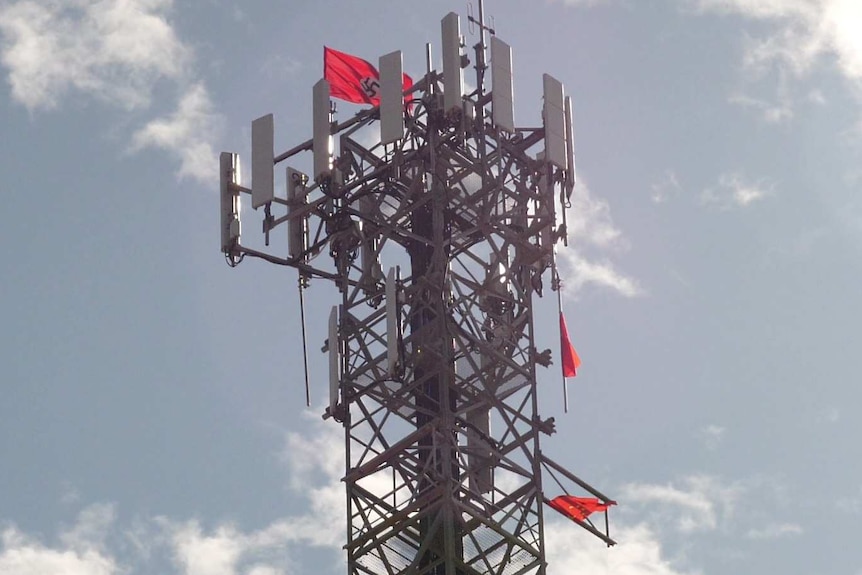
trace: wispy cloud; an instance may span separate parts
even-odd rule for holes
[[[173,85],[178,96],[176,111],[169,117],[150,120],[133,135],[133,149],[153,146],[166,150],[180,160],[179,176],[210,182],[216,160],[212,145],[218,131],[219,120],[203,82],[195,78],[194,53],[180,38],[168,19],[173,4],[172,0],[60,0],[45,2],[19,0],[0,6],[0,63],[7,71],[12,98],[32,112],[57,109],[71,96],[76,94],[126,110],[146,110],[151,106],[153,91],[157,83],[166,80]]]
[[[655,203],[659,204],[664,203],[676,196],[680,195],[683,191],[682,187],[679,182],[676,173],[672,170],[667,170],[664,175],[663,179],[651,186],[651,200]]]
[[[698,435],[707,449],[714,450],[718,448],[724,437],[727,428],[713,424],[709,425],[705,426],[698,431]]]
[[[701,201],[704,205],[716,207],[723,210],[738,208],[745,208],[773,194],[773,188],[762,181],[750,182],[742,175],[735,173],[721,175],[717,185],[704,190],[701,195]]]
[[[772,25],[756,37],[748,37],[744,59],[745,68],[756,76],[766,74],[771,68],[779,72],[778,106],[763,102],[764,111],[776,121],[792,116],[792,105],[785,82],[787,77],[801,78],[809,74],[818,62],[829,61],[844,78],[857,87],[862,86],[862,4],[853,0],[689,0],[705,13],[733,14]],[[761,101],[738,99],[740,103],[760,107]]]
[[[745,489],[737,482],[726,483],[715,477],[704,475],[693,475],[684,478],[677,482],[662,485],[657,484],[633,483],[623,486],[621,499],[634,503],[649,506],[653,515],[665,522],[673,523],[679,531],[685,532],[704,531],[716,529],[720,519],[728,518],[733,512],[736,503]]]
[[[788,96],[781,97],[774,101],[757,98],[745,94],[739,93],[730,96],[729,102],[740,106],[758,111],[766,122],[774,124],[779,124],[792,119],[794,114],[792,102]]]
[[[602,289],[606,289],[628,298],[637,297],[644,293],[638,282],[633,278],[618,270],[614,264],[606,259],[599,261],[587,259],[578,250],[571,248],[560,252],[561,273],[564,289],[576,294],[590,286]]]
[[[774,523],[761,528],[748,530],[746,534],[747,538],[756,540],[773,539],[800,535],[804,532],[802,527],[795,523]]]
[[[588,286],[611,290],[625,297],[635,297],[642,294],[643,290],[635,279],[620,271],[609,259],[609,254],[625,252],[630,247],[622,232],[615,224],[607,201],[593,196],[589,188],[581,179],[577,184],[571,198],[571,206],[566,210],[569,247],[560,251],[559,256],[560,270],[564,288],[572,293],[578,293]]]
[[[152,120],[132,135],[132,150],[138,150],[149,147],[166,150],[180,159],[179,178],[187,177],[208,183],[217,175],[213,169],[215,154],[212,144],[221,129],[222,117],[216,113],[205,86],[199,83],[191,86],[178,102],[177,109],[168,116]]]
[[[835,504],[836,511],[837,510],[844,513],[857,514],[862,513],[862,486],[857,488],[856,493],[849,496],[840,497],[836,499]]]

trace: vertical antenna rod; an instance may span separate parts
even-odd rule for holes
[[[484,86],[484,77],[487,66],[486,55],[485,30],[495,35],[495,30],[485,25],[484,12],[484,0],[478,0],[478,20],[471,15],[468,15],[468,20],[473,23],[478,25],[480,38],[478,43],[475,47],[477,55],[476,69],[477,71],[477,89],[480,96],[485,95]]]

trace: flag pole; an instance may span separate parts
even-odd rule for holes
[[[562,289],[562,283],[559,276],[556,263],[555,250],[554,251],[554,256],[552,259],[552,289],[556,290],[557,294],[558,312],[558,316],[562,318],[562,299],[561,295]],[[564,405],[564,413],[568,413],[568,398],[567,385],[564,368],[562,355],[563,351],[561,346],[560,352],[560,364]],[[562,346],[562,336],[561,338],[561,344]]]

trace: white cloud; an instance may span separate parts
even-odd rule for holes
[[[222,119],[216,112],[203,82],[194,80],[194,51],[181,41],[168,19],[174,0],[53,0],[42,2],[19,0],[0,7],[0,63],[7,69],[12,98],[32,111],[56,109],[71,95],[76,93],[124,109],[149,109],[156,83],[167,79],[179,95],[175,112],[168,116],[151,120],[132,135],[132,148],[138,150],[148,147],[163,149],[179,159],[180,166],[178,175],[209,183],[215,178],[216,157],[212,146],[220,131]]]
[[[10,526],[0,533],[0,575],[120,575],[142,571],[153,560],[169,560],[175,567],[169,572],[179,575],[285,575],[291,571],[290,552],[297,545],[310,545],[333,550],[333,566],[337,556],[340,560],[345,536],[345,510],[344,487],[340,480],[343,467],[342,430],[337,426],[321,422],[315,417],[306,434],[288,434],[285,455],[289,473],[289,486],[299,501],[304,502],[307,512],[282,518],[260,529],[244,531],[227,521],[208,527],[195,519],[178,521],[167,517],[137,519],[129,526],[117,526],[114,505],[98,504],[85,508],[71,527],[60,531],[55,546],[48,545]]]
[[[559,253],[564,290],[577,294],[588,286],[608,289],[628,298],[640,296],[644,293],[638,282],[634,279],[621,272],[608,260],[599,261],[589,260],[584,257],[572,246]]]
[[[161,78],[179,78],[190,57],[189,51],[179,40],[166,18],[172,2],[168,0],[57,0],[46,2],[23,0],[0,7],[0,31],[2,38],[0,61],[8,70],[13,98],[31,110],[55,108],[72,90],[130,109],[148,105],[153,84]]]
[[[666,557],[657,533],[643,523],[630,527],[615,524],[613,534],[619,545],[609,549],[593,536],[574,524],[549,521],[545,530],[548,561],[552,571],[569,575],[682,575],[686,573],[696,573],[696,571],[684,571],[674,566],[673,562]]]
[[[199,83],[190,87],[180,100],[176,110],[168,116],[152,120],[133,134],[132,149],[137,150],[150,147],[168,151],[180,158],[179,178],[188,177],[207,183],[215,178],[217,172],[213,168],[218,161],[211,143],[216,139],[221,127],[222,119],[216,112],[204,85]]]
[[[771,524],[759,529],[751,529],[746,533],[746,537],[757,540],[764,539],[773,539],[791,536],[802,535],[803,529],[800,525],[793,523],[782,523],[780,524]]]
[[[61,545],[55,548],[49,547],[38,540],[20,532],[14,526],[6,528],[0,535],[0,575],[114,575],[122,572],[115,559],[103,550],[104,538],[114,520],[112,507],[107,505],[100,505],[84,509],[73,527],[59,534]]]
[[[177,563],[182,566],[184,575],[234,575],[236,571],[236,566],[247,543],[245,538],[230,526],[222,526],[218,528],[210,535],[203,534],[197,522],[189,522],[175,530],[172,542]]]
[[[749,19],[766,22],[772,25],[764,35],[748,41],[744,61],[746,68],[758,77],[774,67],[779,71],[779,104],[775,106],[755,99],[737,98],[738,103],[760,107],[776,121],[792,117],[792,104],[784,82],[787,76],[801,78],[808,74],[820,60],[831,61],[840,74],[858,89],[862,87],[862,4],[855,0],[696,0],[696,5],[704,12],[735,14]]]
[[[726,485],[716,478],[704,475],[692,475],[682,479],[678,485],[670,484],[663,485],[634,483],[623,486],[621,499],[631,503],[651,506],[651,514],[663,522],[670,521],[682,532],[706,531],[716,529],[719,525],[719,521],[731,517],[737,501],[744,491],[743,487],[736,483]]]
[[[82,510],[74,527],[61,534],[60,540],[67,548],[83,551],[93,548],[103,549],[105,541],[115,520],[115,511],[113,505],[105,504],[95,504]]]
[[[614,223],[611,215],[609,203],[603,199],[593,197],[588,187],[581,178],[577,183],[571,198],[571,206],[566,210],[567,232],[569,247],[560,250],[558,260],[564,289],[576,294],[588,286],[608,289],[626,297],[633,297],[641,295],[643,291],[636,280],[619,271],[604,253],[626,251],[630,246],[621,231]],[[602,254],[596,257],[592,253]]]
[[[762,181],[754,183],[747,181],[742,175],[735,173],[731,174],[721,174],[717,186],[705,189],[701,195],[701,202],[705,205],[718,207],[723,210],[727,210],[735,208],[745,208],[773,194],[773,190]]]
[[[578,180],[570,200],[571,205],[567,210],[567,229],[569,241],[581,245],[589,245],[601,248],[626,248],[627,244],[623,238],[622,233],[614,224],[610,211],[610,206],[606,200],[594,197],[588,187],[582,180]]]

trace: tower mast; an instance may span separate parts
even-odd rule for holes
[[[272,114],[255,120],[252,126],[252,187],[240,186],[238,155],[222,153],[222,251],[233,266],[248,256],[299,269],[302,284],[326,280],[338,287],[340,301],[331,310],[326,346],[330,370],[330,398],[324,417],[341,423],[344,428],[348,574],[403,575],[545,575],[544,503],[554,503],[546,496],[542,476],[552,476],[563,492],[585,492],[606,509],[613,501],[546,456],[540,449],[540,436],[554,433],[554,420],[538,415],[537,370],[549,366],[552,351],[538,351],[535,309],[544,293],[561,230],[557,227],[555,203],[569,195],[574,176],[573,143],[562,84],[546,74],[542,127],[516,128],[513,115],[511,49],[485,25],[484,0],[479,0],[479,41],[475,47],[477,90],[464,94],[460,20],[453,12],[442,19],[443,70],[432,70],[410,87],[403,86],[400,51],[379,59],[379,92],[364,95],[374,106],[341,123],[334,122],[328,81],[314,85],[314,138],[275,156]],[[262,207],[266,249],[256,249],[241,243],[238,205],[241,194],[251,195],[254,209]],[[285,195],[274,193],[274,165],[290,160],[293,166],[313,166],[310,176],[288,166]],[[568,513],[571,519],[610,545],[614,541],[585,516]],[[274,229],[287,228],[286,254],[268,245]],[[490,32],[492,91],[486,94],[486,30]],[[372,84],[371,79],[341,89],[359,90]],[[367,143],[379,128],[380,143]]]

